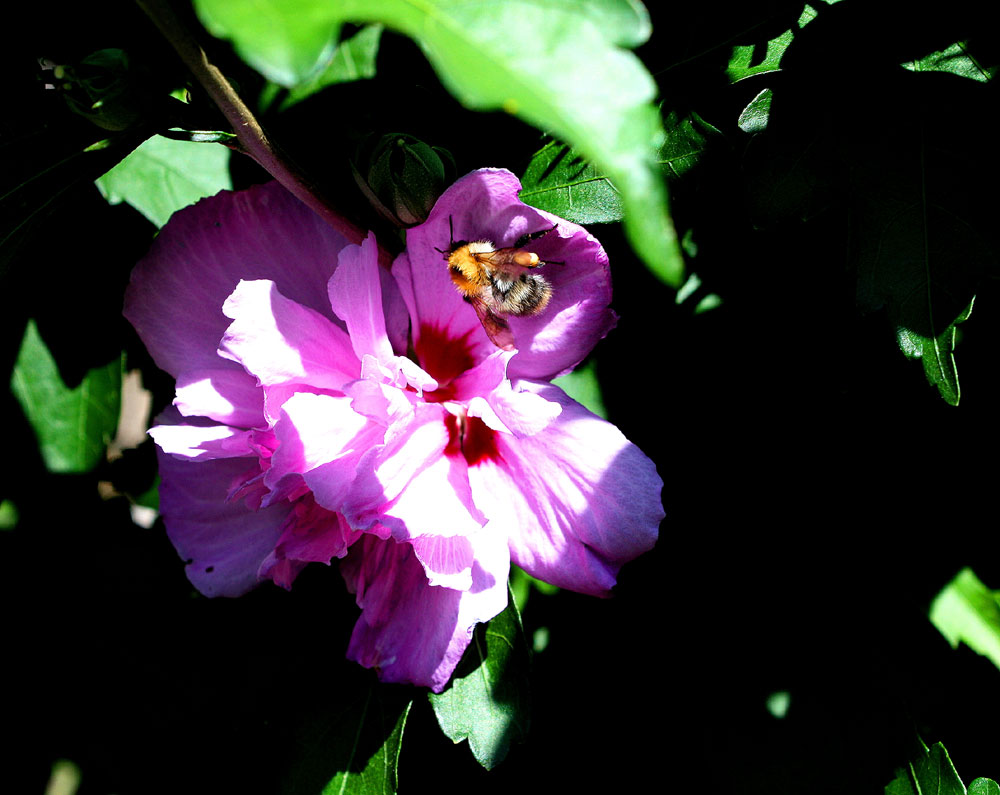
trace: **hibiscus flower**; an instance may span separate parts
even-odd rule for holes
[[[614,325],[607,258],[599,243],[582,228],[520,203],[516,177],[503,170],[481,170],[464,177],[441,196],[425,223],[408,231],[406,249],[389,272],[381,267],[374,236],[354,246],[275,183],[202,201],[172,217],[133,274],[124,309],[157,364],[177,379],[176,399],[150,432],[159,447],[162,517],[192,583],[207,596],[238,596],[268,578],[287,589],[306,563],[339,560],[342,574],[361,610],[347,654],[385,680],[444,688],[478,624],[505,608],[510,561],[554,585],[593,595],[608,596],[621,565],[653,547],[662,515],[660,480],[651,461],[615,428],[566,396],[551,380],[572,370]],[[509,318],[514,349],[501,351],[487,336],[474,309],[454,287],[443,253],[455,239],[490,240],[497,248],[511,246],[524,235],[556,226],[531,244],[544,262],[553,297],[539,315]]]

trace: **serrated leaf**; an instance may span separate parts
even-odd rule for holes
[[[309,77],[344,22],[380,23],[409,35],[419,44],[447,88],[466,106],[475,110],[506,110],[567,143],[598,166],[620,191],[625,212],[625,231],[634,249],[651,270],[667,284],[680,285],[684,263],[668,211],[666,190],[655,161],[655,152],[664,139],[664,130],[653,102],[656,84],[635,55],[617,45],[637,43],[649,27],[643,6],[623,0],[592,0],[586,3],[543,0],[499,0],[490,3],[461,0],[427,0],[419,5],[403,0],[347,0],[337,3],[314,0],[250,2],[246,0],[196,0],[195,7],[207,28],[216,35],[231,39],[240,55],[271,79],[289,86]]]
[[[474,757],[484,768],[491,769],[503,760],[513,742],[521,742],[526,738],[530,721],[529,654],[520,619],[513,597],[509,595],[508,607],[489,622],[478,627],[448,689],[439,694],[429,694],[430,700],[442,730],[455,744],[467,739]]]
[[[337,708],[324,709],[299,727],[300,747],[282,791],[283,795],[332,795],[337,792],[353,795],[394,795],[397,791],[397,766],[406,722],[412,703],[407,690],[383,686],[369,680],[367,684],[356,689],[346,701],[337,703]]]
[[[684,115],[671,111],[665,119],[666,138],[658,153],[658,161],[667,176],[672,179],[681,178],[695,167],[704,153],[711,145],[712,139],[721,140],[723,134],[693,111]]]
[[[928,749],[924,746],[921,753],[904,768],[898,771],[895,779],[884,789],[885,795],[966,795],[966,790],[952,763],[944,746],[940,742]]]
[[[987,588],[970,568],[964,568],[935,598],[930,607],[929,618],[934,625],[955,649],[961,641],[978,653],[989,658],[996,666],[1000,668],[1000,600],[997,593]]]
[[[903,67],[912,71],[936,71],[947,72],[979,82],[989,82],[997,72],[997,67],[993,66],[988,68],[979,63],[969,52],[964,42],[956,42],[943,50],[932,53],[920,59],[903,63]]]
[[[76,473],[89,471],[101,460],[108,442],[113,436],[118,422],[124,362],[122,356],[102,367],[88,371],[79,385],[71,389],[63,382],[56,364],[33,322],[29,320],[11,378],[11,388],[38,440],[41,455],[46,466],[51,472]]]
[[[779,70],[782,57],[794,38],[797,30],[803,27],[816,17],[816,10],[811,6],[806,4],[796,26],[767,41],[763,48],[757,44],[734,46],[726,72],[731,81],[736,82],[756,75]]]
[[[969,786],[968,791],[968,795],[1000,795],[1000,785],[991,779],[985,778],[976,778]]]
[[[608,176],[565,144],[551,142],[534,154],[522,178],[521,199],[527,203],[580,224],[606,223],[621,220],[624,214],[623,199]],[[683,116],[671,111],[664,122],[665,139],[658,151],[657,161],[667,179],[680,178],[694,167],[709,145],[710,139],[722,133],[693,112]]]
[[[623,213],[621,196],[606,175],[599,173],[596,167],[575,153],[565,144],[552,141],[534,154],[521,180],[522,188],[519,197],[526,203],[582,225],[620,221]]]
[[[115,167],[95,181],[105,199],[112,204],[126,201],[158,227],[162,227],[175,211],[232,186],[228,170],[229,150],[221,145],[173,140],[162,136],[155,136],[145,142]]]

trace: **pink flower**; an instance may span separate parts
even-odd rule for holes
[[[426,223],[407,233],[407,248],[389,273],[379,267],[374,237],[352,246],[275,183],[211,198],[175,215],[133,274],[124,308],[158,365],[177,378],[176,399],[150,432],[160,449],[161,513],[193,584],[205,595],[238,596],[266,578],[288,588],[306,563],[341,560],[341,571],[361,610],[347,656],[378,671],[382,680],[444,688],[477,623],[489,620],[506,606],[506,584],[511,560],[536,577],[572,590],[607,596],[622,564],[654,546],[661,518],[660,480],[651,461],[613,427],[568,398],[550,379],[571,370],[615,324],[604,249],[584,229],[524,205],[517,199],[518,181],[507,171],[481,170],[461,179],[439,199]],[[509,320],[516,350],[500,350],[489,340],[474,311],[455,288],[441,252],[455,239],[490,239],[498,248],[557,223],[559,227],[530,244],[543,260],[554,294],[543,314]]]

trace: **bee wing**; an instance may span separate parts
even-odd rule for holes
[[[513,350],[515,346],[513,335],[507,322],[491,310],[481,298],[469,296],[467,300],[471,303],[487,335],[495,346],[503,350]]]

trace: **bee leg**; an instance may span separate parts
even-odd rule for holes
[[[522,248],[530,241],[540,238],[557,228],[559,224],[554,224],[552,227],[531,233],[527,233],[518,238],[513,247],[516,248]]]

